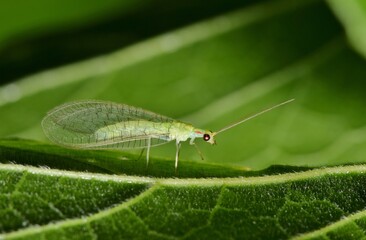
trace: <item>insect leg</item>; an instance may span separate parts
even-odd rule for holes
[[[141,151],[141,152],[137,160],[140,160],[142,156],[145,149],[144,147]]]
[[[147,153],[146,157],[147,161],[146,166],[147,168],[149,163],[149,158],[151,143],[151,138],[148,139]]]
[[[198,154],[200,155],[202,161],[203,160],[204,160],[203,154],[202,153],[198,147],[193,141],[192,143],[190,143],[191,146],[192,144],[195,148]]]
[[[178,140],[176,143],[176,151],[175,166],[175,172],[177,169],[178,165],[179,153],[181,144]]]

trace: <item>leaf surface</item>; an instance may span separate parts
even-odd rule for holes
[[[365,183],[365,173],[366,167],[362,165],[317,169],[294,174],[290,173],[281,175],[243,178],[183,179],[158,179],[143,177],[115,176],[44,169],[1,164],[0,175],[2,186],[1,195],[3,206],[1,212],[2,218],[12,221],[2,221],[3,236],[7,239],[34,238],[92,238],[96,236],[102,236],[106,238],[126,238],[153,237],[161,239],[184,238],[246,238],[251,239],[286,238],[323,228],[332,223],[342,225],[334,234],[350,234],[351,228],[339,223],[346,216],[354,214],[364,208],[365,204],[363,187]],[[355,220],[361,225],[354,227],[362,229],[362,218],[360,212]],[[52,188],[44,189],[51,184]]]
[[[124,239],[138,238],[169,239],[226,239],[230,238],[265,239],[301,238],[305,239],[364,238],[366,133],[364,108],[366,97],[364,93],[366,72],[365,60],[348,45],[344,31],[330,9],[336,12],[335,2],[328,0],[331,9],[324,1],[257,1],[231,12],[222,12],[186,25],[172,21],[172,30],[127,44],[122,48],[78,62],[44,70],[24,77],[0,88],[0,224],[1,238],[12,239]],[[206,160],[202,162],[194,149],[187,144],[182,147],[178,172],[174,172],[175,145],[171,144],[151,149],[151,164],[146,168],[145,156],[139,157],[140,152],[70,150],[41,142],[46,140],[39,123],[50,109],[68,101],[84,99],[100,99],[123,103],[142,108],[190,123],[197,127],[215,131],[239,119],[291,98],[297,101],[217,136],[218,145],[213,147],[196,140]],[[79,18],[73,18],[72,22],[83,24],[86,18],[93,18],[91,12],[99,10],[92,3]],[[112,4],[98,13],[104,16],[114,9]],[[24,29],[38,26],[38,22],[30,22]],[[348,33],[351,25],[344,24]]]

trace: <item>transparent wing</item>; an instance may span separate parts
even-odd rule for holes
[[[42,122],[43,129],[47,137],[52,141],[58,144],[76,148],[142,148],[148,146],[149,138],[151,142],[151,146],[154,146],[170,142],[168,128],[160,128],[168,123],[172,123],[176,120],[148,111],[127,105],[104,101],[86,100],[88,101],[82,101],[67,103],[55,108],[48,113]],[[147,127],[149,131],[145,131]]]
[[[97,149],[115,148],[122,149],[128,149],[145,148],[148,146],[148,142],[150,139],[150,146],[156,146],[164,144],[170,142],[170,141],[158,138],[151,138],[144,136],[138,136],[131,139],[126,138],[122,139],[116,139],[104,141],[100,141],[96,143],[90,143],[83,145],[78,144],[76,147],[80,148]]]

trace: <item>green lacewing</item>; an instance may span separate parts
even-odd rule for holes
[[[48,112],[42,121],[42,125],[45,135],[54,143],[67,147],[85,149],[104,149],[108,148],[125,149],[133,149],[138,148],[147,149],[146,159],[148,165],[150,152],[150,148],[156,146],[170,142],[175,140],[176,145],[175,166],[177,170],[181,143],[190,139],[189,143],[195,146],[199,154],[203,158],[201,153],[193,141],[198,137],[211,144],[215,144],[214,137],[220,133],[282,105],[292,102],[295,99],[291,99],[266,109],[246,118],[242,119],[215,132],[194,127],[193,125],[186,123],[155,113],[137,107],[105,101],[93,100],[86,100],[66,103],[55,108]]]

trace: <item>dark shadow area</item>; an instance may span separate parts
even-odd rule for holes
[[[159,34],[170,31],[190,24],[205,19],[226,13],[258,2],[253,0],[242,1],[238,0],[223,1],[221,0],[214,0],[209,2],[192,0],[181,1],[156,0],[147,5],[142,6],[132,12],[120,14],[116,14],[105,21],[78,28],[72,26],[67,30],[58,31],[54,30],[46,35],[37,36],[30,39],[19,39],[10,43],[9,45],[0,51],[0,71],[1,73],[0,84],[11,82],[13,80],[38,71],[82,60],[95,56],[108,53]]]

